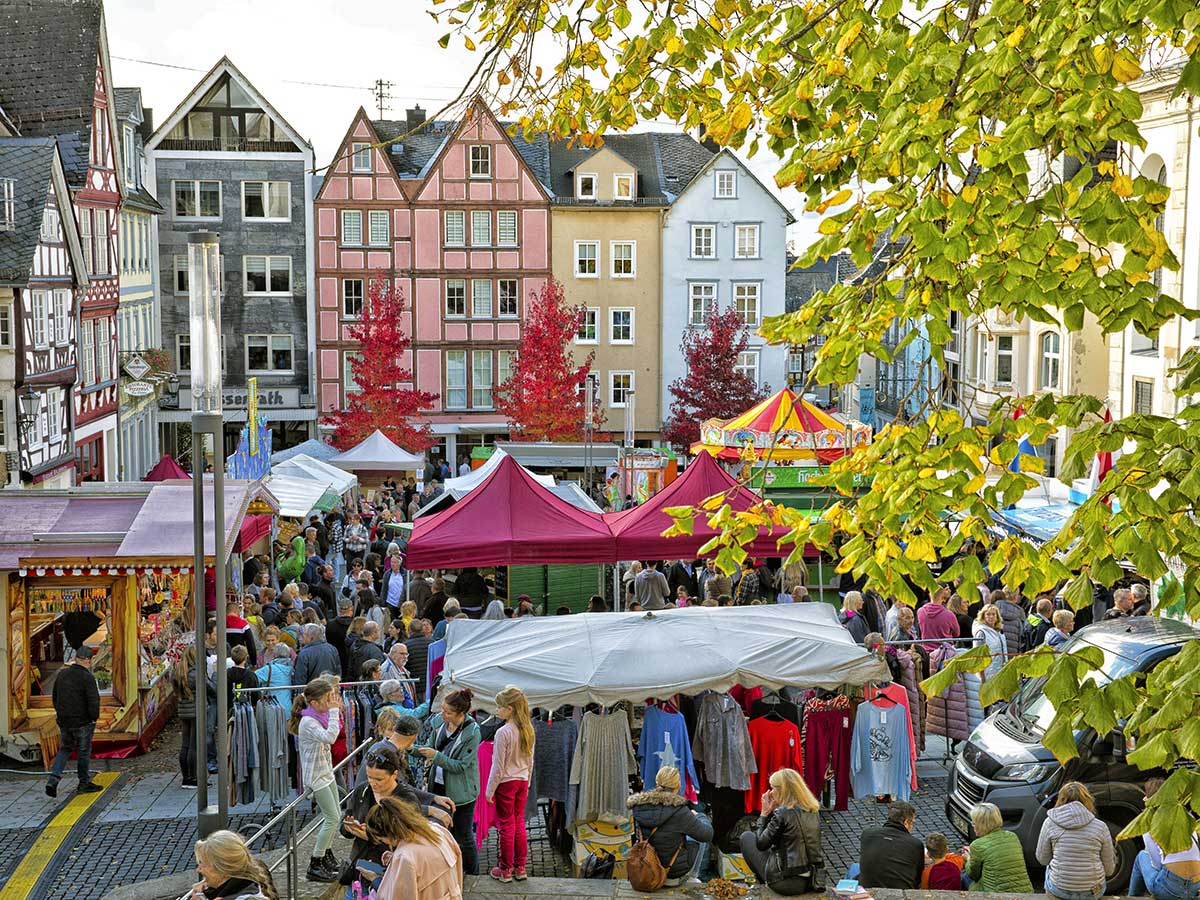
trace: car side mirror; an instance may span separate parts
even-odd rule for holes
[[[1119,728],[1113,731],[1110,736],[1112,747],[1111,753],[1115,759],[1122,760],[1126,758],[1127,749],[1125,736],[1122,730]]]
[[[1114,755],[1114,745],[1111,739],[1098,739],[1092,744],[1090,756],[1095,759],[1104,759]]]

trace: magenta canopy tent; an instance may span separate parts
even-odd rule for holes
[[[144,476],[143,481],[151,482],[190,478],[189,474],[169,455],[164,455],[156,465]]]
[[[676,480],[637,507],[603,515],[616,539],[618,558],[625,560],[691,559],[696,557],[701,547],[717,533],[707,525],[707,513],[701,512],[695,516],[693,534],[673,537],[661,536],[675,522],[663,509],[674,507],[699,507],[710,496],[725,493],[727,502],[736,513],[762,502],[760,497],[741,485],[708,453],[700,453]],[[754,557],[777,557],[790,555],[791,544],[779,547],[776,542],[789,531],[785,528],[776,528],[773,534],[761,529],[759,536],[744,548]]]
[[[506,456],[491,475],[476,488],[444,512],[417,519],[406,549],[405,564],[408,569],[459,568],[467,566],[536,565],[616,562],[615,539],[601,515],[576,508],[537,483],[512,457]]]

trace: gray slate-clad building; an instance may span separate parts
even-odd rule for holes
[[[224,276],[222,306],[226,456],[235,450],[247,403],[248,379],[257,378],[260,412],[272,426],[274,449],[288,448],[310,437],[316,415],[313,399],[311,337],[314,331],[311,144],[301,137],[230,61],[224,56],[155,132],[147,144],[150,178],[166,211],[158,223],[163,347],[173,356],[180,380],[177,407],[164,410],[160,418],[168,425],[164,450],[178,449],[175,427],[186,428],[190,415],[190,345],[187,284],[187,242],[189,233],[203,229],[219,232]]]

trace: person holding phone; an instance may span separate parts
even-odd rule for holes
[[[823,886],[823,863],[820,834],[819,804],[800,774],[793,769],[783,768],[772,774],[769,780],[770,788],[761,798],[761,815],[755,830],[744,832],[740,842],[744,858],[758,880],[766,884],[777,894],[794,896],[818,890]]]
[[[414,748],[416,752],[431,763],[427,787],[432,793],[449,798],[455,804],[451,832],[460,848],[463,871],[470,875],[478,874],[478,851],[475,839],[474,818],[475,803],[480,792],[480,778],[478,753],[481,737],[479,726],[469,715],[473,698],[469,688],[448,693],[442,704],[440,715],[434,718],[432,746]]]

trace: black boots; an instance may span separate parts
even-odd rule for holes
[[[308,881],[327,883],[336,883],[339,879],[338,868],[334,860],[334,866],[330,866],[331,854],[327,852],[325,857],[312,857],[306,875]]]

